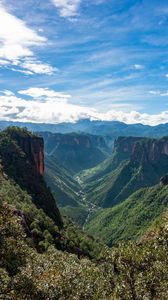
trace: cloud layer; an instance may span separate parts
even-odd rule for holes
[[[36,31],[31,29],[21,20],[9,13],[4,6],[0,2],[0,68],[4,67],[12,69],[14,71],[18,71],[24,73],[28,75],[36,73],[39,74],[51,74],[55,71],[51,66],[46,63],[43,63],[37,59],[33,51],[33,47],[44,46],[47,41],[45,37],[39,35]]]
[[[67,94],[48,89],[49,88],[40,88],[34,87],[26,90],[22,90],[18,91],[17,95],[8,90],[2,91],[0,97],[0,119],[8,121],[33,122],[38,123],[48,123],[75,122],[81,119],[85,118],[89,118],[92,120],[105,120],[110,121],[115,120],[120,121],[131,124],[135,123],[139,123],[151,125],[155,125],[168,122],[168,110],[160,113],[151,115],[146,113],[140,113],[136,111],[124,112],[122,111],[113,110],[103,113],[97,111],[93,108],[76,105],[72,104],[70,101],[71,96]]]

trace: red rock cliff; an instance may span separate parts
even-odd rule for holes
[[[12,134],[13,138],[17,141],[17,143],[23,151],[27,156],[28,158],[35,167],[36,172],[41,175],[43,176],[44,172],[44,145],[43,138],[35,136],[24,136],[26,135],[19,133],[15,132],[13,133]]]

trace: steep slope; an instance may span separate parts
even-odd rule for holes
[[[58,226],[62,226],[62,220],[54,198],[48,188],[43,178],[44,168],[44,150],[43,139],[35,135],[30,133],[26,129],[13,128],[9,128],[0,133],[0,156],[2,163],[4,171],[7,175],[17,183],[30,194],[33,198],[34,203],[39,207],[43,209],[55,222]]]
[[[0,133],[0,202],[1,202],[8,207],[12,205],[13,214],[18,217],[28,238],[32,239],[31,244],[35,246],[40,252],[52,245],[61,250],[92,258],[96,256],[96,249],[104,246],[99,244],[91,237],[89,237],[85,234],[67,218],[63,218],[60,214],[53,196],[48,188],[40,171],[40,166],[44,164],[44,161],[40,161],[39,166],[36,162],[44,157],[39,153],[43,153],[43,140],[37,136],[24,129],[15,128],[11,127]]]
[[[90,168],[95,166],[102,161],[108,157],[110,149],[107,146],[104,140],[101,136],[95,136],[87,134],[76,134],[78,133],[63,134],[55,133],[55,134],[48,132],[41,132],[40,135],[44,138],[45,148],[46,155],[50,157],[56,158],[57,162],[70,172],[74,174],[84,169]]]
[[[110,246],[111,246],[121,241],[136,239],[142,235],[161,215],[168,206],[168,185],[164,186],[159,185],[149,188],[144,188],[139,190],[133,194],[127,199],[120,204],[108,209],[100,209],[93,215],[91,217],[85,228],[89,233],[101,239]]]
[[[48,185],[51,189],[52,193],[57,201],[57,202],[60,207],[69,205],[74,206],[79,206],[79,203],[81,199],[80,194],[81,187],[80,186],[77,181],[73,179],[72,175],[57,162],[56,159],[51,156],[46,156],[45,159],[45,171],[44,175],[47,183]]]
[[[157,139],[131,138],[119,138],[115,143],[114,152],[111,160],[105,161],[104,164],[105,167],[101,169],[101,165],[96,167],[96,169],[90,170],[82,174],[81,177],[85,185],[84,189],[87,194],[87,200],[92,199],[92,202],[100,206],[107,207],[111,207],[124,200],[134,192],[140,188],[154,185],[158,182],[160,177],[167,173],[168,167],[168,138]]]
[[[144,140],[144,138],[138,137],[118,137],[114,142],[112,155],[104,161],[95,167],[88,170],[84,171],[80,174],[80,178],[86,183],[89,183],[93,181],[101,179],[103,176],[109,173],[114,170],[119,166],[121,162],[125,160],[130,159],[133,148],[136,142],[143,140]]]
[[[75,255],[55,249],[51,234],[46,230],[43,233],[45,240],[43,253],[39,252],[32,242],[32,237],[26,235],[24,225],[24,215],[17,209],[13,205],[19,200],[23,208],[23,195],[18,200],[20,194],[24,193],[24,200],[28,207],[27,197],[23,191],[20,193],[20,188],[12,183],[8,182],[12,188],[13,194],[9,191],[6,199],[14,204],[10,205],[3,201],[6,197],[1,180],[0,190],[1,195],[0,202],[0,296],[3,300],[51,300],[55,299],[62,300],[109,300],[113,299],[118,300],[150,299],[155,300],[161,299],[166,300],[168,297],[168,282],[167,278],[168,270],[168,239],[167,235],[168,221],[168,214],[161,218],[161,225],[153,229],[136,243],[121,244],[112,250],[104,247],[103,252],[99,247],[99,256],[92,261],[87,258],[80,259]],[[43,231],[47,224],[48,230],[53,229],[53,225],[45,218],[39,218],[40,211],[32,210],[33,207],[29,207],[29,217],[32,214],[39,226],[43,225]],[[39,234],[39,229],[35,228],[35,224],[32,224],[33,234]],[[83,240],[83,249],[89,250],[90,245]],[[76,231],[71,234],[71,247],[76,235]],[[7,181],[7,179],[0,176],[0,179]],[[63,239],[62,244],[66,245]]]

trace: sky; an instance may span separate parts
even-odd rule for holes
[[[45,123],[75,122],[80,119],[89,118],[93,120],[116,120],[128,123],[140,123],[154,125],[168,122],[168,0],[161,0],[76,0],[0,0],[0,120]]]

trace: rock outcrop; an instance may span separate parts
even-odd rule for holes
[[[131,158],[131,160],[135,162],[142,163],[156,161],[160,160],[162,156],[168,156],[168,137],[165,137],[161,139],[155,139],[136,137],[119,137],[114,143],[114,150],[121,155],[124,155],[126,160],[126,158]]]
[[[165,175],[160,178],[160,186],[164,186],[168,185],[168,174]]]
[[[46,144],[50,143],[50,146],[53,150],[53,146],[56,148],[61,147],[65,145],[68,146],[72,146],[77,147],[79,146],[85,148],[90,148],[94,147],[107,148],[106,142],[102,136],[98,136],[87,134],[78,133],[80,134],[75,133],[67,134],[54,133],[48,132],[45,132],[41,133],[44,138],[46,142]],[[47,148],[48,150],[48,154],[50,154],[50,150],[48,146]]]
[[[168,156],[168,137],[164,137],[166,138],[158,139],[145,139],[140,142],[138,142],[134,145],[132,153],[131,158],[133,161],[137,161],[142,163],[151,162],[157,162],[164,158]]]
[[[85,169],[91,168],[102,162],[104,160],[111,154],[111,149],[107,145],[103,137],[99,136],[95,136],[90,134],[78,133],[62,134],[58,133],[42,132],[40,134],[44,139],[46,156],[53,157],[57,162],[74,175],[75,174]]]
[[[5,173],[8,177],[12,179],[17,183],[30,194],[34,202],[38,208],[42,208],[48,216],[52,218],[56,224],[60,227],[63,225],[61,216],[56,204],[55,200],[52,194],[46,184],[43,177],[44,169],[44,146],[43,139],[29,132],[25,129],[13,128],[11,127],[6,130],[0,134],[0,156],[2,161],[3,169]]]
[[[128,154],[129,157],[132,154],[134,147],[136,143],[143,140],[145,138],[137,137],[118,137],[114,142],[114,151],[118,152],[119,153],[123,153]]]
[[[16,140],[18,145],[20,146],[23,151],[27,156],[27,157],[34,166],[37,173],[43,176],[44,172],[44,143],[43,138],[33,135],[32,136],[26,133],[19,131],[14,131],[12,132],[11,133],[11,137]]]

